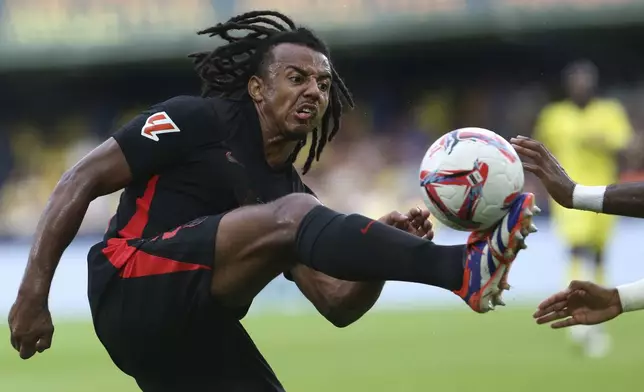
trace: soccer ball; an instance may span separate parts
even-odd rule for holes
[[[460,231],[477,231],[489,229],[505,216],[509,206],[522,191],[524,184],[524,173],[520,159],[510,143],[496,133],[486,129],[470,127],[454,130],[444,135],[431,145],[424,156],[420,168],[420,188],[423,199],[430,212],[439,221],[447,226]]]

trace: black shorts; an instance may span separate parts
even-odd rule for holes
[[[248,309],[233,310],[222,307],[210,295],[212,270],[215,266],[214,253],[216,234],[222,216],[211,216],[199,219],[151,239],[110,239],[91,247],[88,258],[89,283],[88,293],[95,331],[114,362],[123,371],[134,378],[144,392],[167,391],[188,392],[225,391],[283,391],[282,387],[270,367],[259,352],[239,321]]]

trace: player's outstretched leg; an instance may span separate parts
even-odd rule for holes
[[[305,194],[292,194],[268,204],[245,207],[226,214],[222,219],[217,233],[212,292],[223,302],[232,306],[248,304],[259,291],[279,274],[288,270],[299,262],[335,278],[352,281],[372,281],[391,280],[421,283],[439,287],[456,292],[463,291],[463,278],[469,279],[472,273],[473,258],[466,255],[479,250],[476,246],[441,246],[357,214],[344,215],[321,205],[316,198]],[[503,257],[494,258],[494,262],[508,266],[515,258],[510,253],[516,254],[523,245],[523,240],[515,237],[500,236],[498,248]],[[471,298],[481,291],[480,299],[487,298],[490,285],[486,285],[487,280],[496,279],[497,275],[489,276],[479,274],[481,278],[480,290],[475,290],[475,286],[471,286],[468,294]],[[474,310],[483,312],[489,310],[485,307],[477,308],[468,300]],[[470,267],[464,268],[466,259]],[[508,232],[517,233],[513,227]],[[502,272],[508,268],[501,267]]]
[[[451,291],[458,290],[462,284],[465,255],[465,246],[441,246],[357,214],[345,215],[324,207],[315,197],[307,194],[292,194],[267,204],[242,207],[226,214],[221,218],[216,237],[212,292],[219,301],[231,307],[247,305],[275,277],[301,263],[335,278],[352,281],[371,281],[394,280],[422,283],[444,288]]]

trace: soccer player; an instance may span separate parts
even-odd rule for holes
[[[511,139],[511,143],[523,160],[524,168],[539,178],[555,202],[564,208],[622,216],[644,218],[644,183],[619,184],[594,186],[581,185],[574,182],[550,151],[541,142],[522,136]],[[572,281],[568,288],[550,297],[540,304],[534,316],[539,324],[554,322],[552,328],[564,328],[579,325],[596,325],[612,319],[625,312],[644,309],[644,279],[613,288],[606,288],[588,281]]]
[[[545,107],[540,114],[536,126],[534,137],[544,143],[562,163],[572,178],[587,185],[598,185],[617,182],[617,154],[627,146],[632,134],[632,129],[624,109],[618,101],[602,98],[596,95],[599,73],[596,66],[588,61],[582,60],[571,63],[563,70],[563,84],[568,97],[563,101],[552,103]],[[555,203],[551,203],[552,219],[570,253],[570,279],[584,279],[589,278],[601,284],[604,280],[604,249],[614,224],[614,217],[604,214],[594,214],[583,211],[565,209]],[[579,327],[571,330],[571,336],[575,342],[581,344],[590,356],[601,356],[608,350],[609,340],[602,328]]]
[[[309,136],[313,138],[303,170],[305,174],[340,127],[343,104],[353,105],[352,97],[332,65],[327,47],[308,29],[295,26],[289,18],[273,11],[245,13],[201,32],[228,41],[213,51],[192,55],[204,86],[202,97],[180,96],[155,105],[139,115],[70,169],[56,187],[40,221],[18,296],[10,313],[11,343],[24,359],[51,347],[53,328],[47,300],[55,268],[64,249],[73,238],[92,199],[124,188],[119,206],[102,241],[91,248],[88,257],[90,307],[97,336],[119,369],[133,377],[143,391],[283,391],[281,384],[240,323],[256,295],[281,273],[295,284],[325,318],[340,328],[358,320],[376,301],[386,280],[413,282],[444,288],[458,294],[476,312],[486,312],[502,302],[499,294],[507,287],[507,273],[533,227],[534,195],[522,194],[513,202],[506,217],[492,231],[473,234],[466,246],[434,245],[427,212],[414,208],[406,215],[394,212],[376,221],[357,214],[344,215],[323,206],[301,180],[292,163]]]

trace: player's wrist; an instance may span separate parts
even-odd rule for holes
[[[633,311],[640,310],[644,309],[644,279],[639,281],[622,285],[616,287],[623,313]]]
[[[33,273],[28,272],[18,291],[18,296],[23,299],[32,303],[41,302],[46,304],[48,301],[51,285],[51,280],[41,276],[37,276]]]
[[[599,213],[603,211],[604,196],[606,191],[606,186],[587,186],[576,184],[573,189],[572,202],[572,209],[591,211]]]
[[[619,291],[617,288],[613,288],[611,289],[610,290],[611,294],[610,307],[613,307],[618,309],[618,314],[620,314],[624,312],[624,311],[620,296]]]

